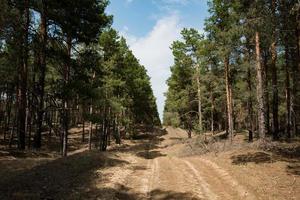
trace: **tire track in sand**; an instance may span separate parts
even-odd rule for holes
[[[147,188],[145,192],[147,198],[150,199],[151,197],[151,191],[153,190],[155,183],[158,183],[159,179],[159,166],[158,161],[159,160],[156,159],[152,160],[152,162],[149,159],[148,163],[152,163],[150,169],[150,175],[148,175],[148,179],[146,187]]]
[[[220,199],[224,200],[239,199],[253,200],[257,198],[249,192],[246,188],[241,185],[224,169],[220,167],[215,163],[200,157],[192,156],[194,157],[182,158],[175,155],[171,149],[165,148],[163,144],[158,148],[153,148],[153,141],[150,140],[145,150],[147,151],[156,150],[161,152],[166,156],[160,156],[153,158],[140,158],[136,164],[137,168],[133,172],[126,176],[125,181],[126,187],[130,188],[129,192],[135,194],[137,198],[135,199],[167,199],[171,197],[174,199],[209,199],[213,200]],[[168,134],[163,142],[165,144],[171,143],[173,134],[177,138],[182,136],[178,134],[175,130]]]
[[[238,199],[253,200],[258,199],[244,187],[240,184],[225,170],[220,167],[215,163],[206,159],[200,158],[196,158],[198,166],[202,166],[202,169],[205,168],[204,170],[208,173],[211,173],[207,176],[213,176],[218,177],[219,181],[225,186],[223,190],[228,194],[230,193],[230,190],[235,192],[240,198]],[[213,177],[209,180],[213,181]]]
[[[211,187],[203,178],[200,172],[195,169],[193,165],[187,161],[179,158],[172,157],[172,162],[178,173],[182,173],[184,176],[185,180],[184,181],[186,186],[188,184],[188,190],[192,193],[197,197],[201,199],[209,199],[213,200],[217,199],[217,195],[210,189]]]
[[[219,198],[218,197],[210,188],[211,187],[204,179],[201,175],[200,172],[195,169],[195,168],[189,161],[185,160],[183,161],[193,174],[198,183],[199,184],[195,184],[200,186],[204,192],[205,199],[215,200]]]

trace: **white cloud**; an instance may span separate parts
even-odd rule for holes
[[[189,0],[163,0],[164,3],[169,4],[178,4],[185,5],[191,1]]]
[[[155,97],[157,98],[157,103],[159,112],[161,117],[163,112],[164,104],[165,99],[164,94],[167,90],[166,80],[170,75],[170,67],[173,63],[173,57],[172,53],[170,49],[172,42],[180,38],[180,31],[182,27],[179,22],[179,17],[175,14],[170,14],[169,16],[165,16],[158,20],[153,28],[146,36],[138,38],[132,35],[128,34],[128,29],[124,28],[120,33],[126,38],[129,45],[135,56],[139,59],[141,64],[145,66],[148,72],[148,74],[151,78],[151,82]]]
[[[165,12],[171,12],[178,11],[178,8],[186,6],[190,4],[190,3],[194,3],[200,0],[152,0],[152,3],[154,3],[160,11]]]
[[[130,34],[129,32],[129,28],[126,26],[125,25],[121,31],[120,30],[120,35],[124,37],[125,39],[126,37],[126,41],[129,46],[130,46],[136,42],[137,40],[136,36]]]

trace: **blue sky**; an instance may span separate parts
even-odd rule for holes
[[[170,67],[173,63],[173,57],[169,47],[174,40],[180,39],[180,32],[184,27],[189,28],[195,28],[202,32],[204,25],[204,20],[209,16],[207,4],[207,0],[110,0],[110,4],[107,9],[107,13],[114,15],[114,21],[113,26],[120,34],[126,38],[131,50],[140,61],[141,64],[145,66],[151,79],[151,83],[157,102],[158,109],[161,119],[163,111],[165,98],[164,94],[167,90],[166,81],[170,75]]]

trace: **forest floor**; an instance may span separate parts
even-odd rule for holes
[[[211,144],[205,144],[196,136],[188,140],[186,131],[168,127],[165,132],[159,131],[152,133],[142,133],[134,140],[123,140],[121,145],[112,144],[107,152],[87,151],[85,145],[80,145],[80,131],[72,131],[70,143],[74,149],[67,158],[60,158],[58,154],[44,150],[40,152],[30,151],[23,153],[0,148],[0,199],[105,199],[109,200],[116,199],[156,199],[160,200],[171,199],[219,199],[223,200],[242,199],[300,199],[300,147],[299,142],[287,143],[283,142],[268,144],[265,149],[261,149],[257,143],[248,144],[245,140],[245,135],[238,134],[231,145],[229,141],[222,141]]]

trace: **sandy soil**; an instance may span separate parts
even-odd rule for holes
[[[300,199],[300,177],[297,170],[300,158],[293,158],[294,162],[277,158],[268,152],[252,150],[235,150],[218,153],[209,153],[201,156],[196,154],[187,139],[187,133],[181,129],[167,128],[167,133],[163,134],[146,133],[141,135],[138,140],[125,140],[122,145],[112,145],[107,152],[87,151],[79,151],[72,154],[67,158],[39,158],[35,160],[31,158],[17,158],[8,160],[2,159],[0,163],[0,190],[0,199],[127,199],[210,199],[250,199]],[[289,169],[292,163],[295,168]]]
[[[138,148],[133,148],[134,153],[124,153],[120,152],[122,158],[127,158],[127,161],[132,164],[125,167],[117,166],[114,174],[111,179],[108,179],[108,188],[114,188],[116,192],[101,198],[108,199],[229,199],[300,199],[300,179],[299,174],[293,174],[286,171],[286,166],[290,162],[279,161],[269,162],[262,157],[267,153],[253,151],[227,151],[223,153],[210,153],[200,156],[196,153],[187,141],[187,133],[180,129],[168,128],[167,134],[150,140],[145,140],[144,150],[139,143]],[[236,158],[245,155],[250,156],[250,163],[236,163]],[[108,169],[102,173],[107,174],[111,173],[111,169]],[[98,187],[103,187],[100,180]]]
[[[116,199],[257,199],[255,195],[244,187],[227,172],[211,161],[197,156],[182,157],[180,149],[185,148],[189,148],[179,141],[186,139],[187,135],[184,131],[179,129],[167,128],[168,134],[155,139],[150,140],[149,147],[147,152],[141,151],[136,152],[135,164],[131,171],[126,173],[127,175],[120,179],[113,179],[118,180],[113,187],[118,187],[119,192],[116,193],[115,196],[108,196],[107,199],[115,198]],[[125,174],[120,170],[120,177]],[[109,183],[111,187],[112,182]]]

